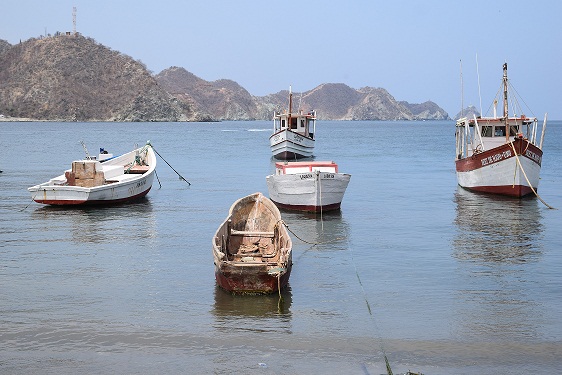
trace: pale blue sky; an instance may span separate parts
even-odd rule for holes
[[[542,118],[547,111],[550,118],[562,120],[561,86],[562,38],[561,26],[562,2],[539,0],[533,2],[520,0],[420,1],[337,0],[333,1],[221,0],[184,1],[32,0],[4,0],[0,8],[0,37],[12,44],[47,33],[72,31],[72,7],[77,6],[77,31],[106,46],[142,61],[152,72],[157,73],[171,66],[179,66],[208,81],[225,78],[234,80],[254,95],[264,95],[292,87],[297,92],[310,90],[322,83],[344,83],[355,89],[366,86],[386,88],[396,99],[416,103],[432,100],[454,116],[461,108],[460,63],[462,59],[465,104],[480,107],[476,62],[478,58],[483,111],[487,110],[500,86],[503,62],[508,61],[510,81],[529,107],[524,113]]]

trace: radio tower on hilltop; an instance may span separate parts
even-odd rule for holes
[[[76,16],[77,8],[75,7],[73,7],[73,14],[72,12],[73,18],[73,35],[76,35]]]

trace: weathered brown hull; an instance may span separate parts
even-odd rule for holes
[[[263,267],[254,267],[237,264],[231,264],[215,265],[215,277],[218,285],[226,291],[239,294],[268,294],[277,292],[285,287],[288,283],[291,271],[292,265],[290,262],[288,268],[279,278],[275,275],[269,274],[267,269]]]
[[[278,291],[287,285],[290,276],[292,265],[292,242],[288,232],[282,221],[279,210],[272,201],[259,192],[237,200],[230,208],[229,214],[217,230],[213,238],[213,254],[215,269],[215,277],[218,285],[226,291],[239,294],[266,294]]]

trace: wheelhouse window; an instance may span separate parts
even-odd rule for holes
[[[285,128],[286,126],[286,121],[287,120],[283,119],[281,121],[281,128]]]
[[[495,129],[495,136],[504,136],[505,138],[505,126],[501,125],[503,126],[496,126]]]
[[[297,120],[299,120],[295,117],[296,118],[291,118],[291,129],[297,129]]]
[[[492,126],[482,126],[482,130],[481,133],[483,137],[492,137]]]

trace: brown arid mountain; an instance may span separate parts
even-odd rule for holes
[[[173,121],[197,119],[191,116],[192,112],[186,103],[173,98],[159,86],[154,78],[142,63],[134,60],[130,57],[99,44],[92,39],[77,35],[59,35],[40,39],[31,39],[5,49],[0,55],[0,113],[8,116],[47,120],[72,121]]]
[[[200,78],[180,67],[171,67],[154,76],[148,71],[143,63],[121,53],[110,49],[85,36],[58,34],[55,36],[28,40],[12,46],[7,42],[0,40],[0,115],[16,118],[59,121],[210,121],[233,120],[271,120],[274,111],[286,110],[288,106],[288,89],[265,96],[254,96],[233,80],[223,79],[211,82]],[[305,92],[293,94],[294,109],[300,108],[306,111],[315,109],[320,120],[390,120],[449,119],[447,113],[434,103],[411,104],[397,101],[385,89],[366,87],[356,90],[342,83],[327,83]]]
[[[312,109],[316,110],[320,120],[411,120],[428,119],[445,120],[449,118],[448,114],[436,104],[430,101],[420,104],[412,104],[397,101],[385,89],[366,87],[356,90],[342,83],[327,83],[302,93],[293,93],[293,106],[307,111]],[[223,120],[268,120],[272,118],[273,112],[288,109],[288,89],[265,96],[253,96],[238,84],[230,80],[206,81],[179,67],[173,67],[162,71],[155,78],[163,88],[178,99],[194,106],[198,112],[205,113],[213,118]]]
[[[234,81],[223,79],[212,82],[206,81],[189,72],[183,68],[176,67],[172,67],[163,71],[155,76],[157,82],[168,92],[180,101],[192,105],[195,110],[203,116],[210,119],[221,120],[254,120],[257,110],[255,101],[251,94]]]

